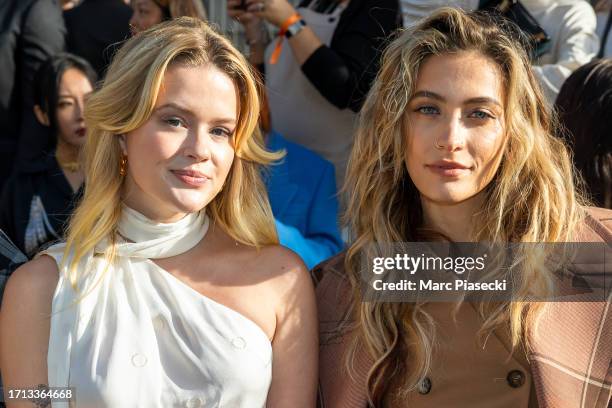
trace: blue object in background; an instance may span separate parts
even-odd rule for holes
[[[272,132],[267,135],[267,148],[272,151],[285,150],[287,155],[279,162],[271,165],[265,180],[279,238],[281,244],[297,253],[309,269],[341,251],[344,246],[338,226],[338,204],[335,180],[335,171],[333,165],[306,148],[286,140],[278,133]]]

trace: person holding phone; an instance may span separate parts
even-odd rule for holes
[[[291,141],[307,147],[335,165],[337,185],[342,185],[348,156],[353,143],[353,132],[358,112],[377,72],[381,51],[390,35],[401,25],[398,0],[302,0],[296,8],[286,0],[228,0],[228,13],[244,26],[250,50],[250,61],[264,72],[273,129],[287,137]],[[278,31],[276,38],[269,38],[264,23],[272,24]]]

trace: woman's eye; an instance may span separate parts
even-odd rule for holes
[[[69,101],[61,101],[58,103],[58,107],[62,108],[65,107],[70,106],[73,104]]]
[[[185,125],[183,121],[179,118],[174,117],[166,119],[165,118],[165,122],[172,127],[185,127]]]
[[[231,133],[228,129],[222,128],[213,128],[211,131],[212,134],[219,136],[231,137],[232,135],[232,131]]]
[[[432,106],[423,106],[418,108],[417,107],[416,111],[426,115],[432,115],[437,114],[439,113],[438,109]]]
[[[492,115],[485,111],[481,110],[476,110],[470,114],[470,118],[471,117],[479,119],[485,119],[494,118]]]

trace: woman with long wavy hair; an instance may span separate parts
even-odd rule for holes
[[[315,300],[309,273],[296,255],[278,246],[272,214],[260,176],[260,167],[277,156],[265,150],[256,130],[259,106],[255,81],[247,61],[229,42],[198,19],[183,17],[160,25],[129,40],[117,54],[101,87],[86,100],[85,117],[89,133],[84,149],[85,191],[68,227],[66,242],[51,248],[13,273],[6,286],[0,318],[0,363],[8,407],[22,406],[15,388],[62,387],[64,397],[81,406],[144,407],[199,406],[253,407],[258,406],[310,406],[314,404],[317,346]],[[48,403],[48,393],[35,403]]]
[[[364,105],[354,149],[351,156],[346,187],[350,196],[346,217],[354,238],[347,251],[316,268],[321,343],[320,354],[321,405],[325,407],[448,407],[608,406],[610,395],[610,321],[606,302],[560,303],[530,302],[535,293],[541,301],[556,288],[553,273],[539,267],[538,261],[552,255],[552,247],[521,246],[516,252],[522,265],[510,298],[494,302],[389,302],[368,298],[363,286],[363,259],[371,245],[431,241],[507,243],[611,242],[611,212],[586,207],[573,181],[572,167],[566,146],[552,134],[553,123],[523,47],[518,40],[516,29],[487,15],[444,8],[397,37],[385,51],[381,69]]]

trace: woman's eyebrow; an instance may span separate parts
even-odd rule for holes
[[[185,116],[189,116],[196,117],[195,113],[187,108],[173,102],[169,102],[158,107],[154,109],[155,112],[166,109],[172,109],[176,110]],[[237,119],[233,117],[220,117],[214,119],[210,121],[210,123],[218,125],[222,124],[235,126],[237,122]]]
[[[421,97],[429,98],[434,99],[441,101],[446,101],[445,98],[438,94],[434,92],[428,91],[422,90],[424,91],[418,91],[414,93],[411,99]]]
[[[486,103],[492,104],[502,107],[501,103],[497,99],[490,97],[483,96],[481,97],[476,97],[470,98],[464,101],[463,100],[463,104]],[[412,98],[416,98],[420,97],[429,98],[441,101],[441,102],[445,102],[446,100],[444,97],[434,92],[423,90],[425,91],[421,91],[415,92]]]
[[[227,117],[229,118],[217,118],[213,120],[211,120],[211,124],[215,124],[218,125],[222,124],[231,125],[235,125],[237,124],[237,120],[235,118],[231,118]]]
[[[160,107],[155,108],[155,111],[157,111],[165,109],[174,109],[184,114],[189,115],[193,115],[193,113],[188,109],[184,107],[173,102],[170,102],[165,104],[158,106]]]
[[[489,97],[474,97],[476,98],[471,98],[463,102],[466,104],[483,103],[487,103],[496,105],[502,108],[502,107],[501,103],[497,100],[493,98]]]

